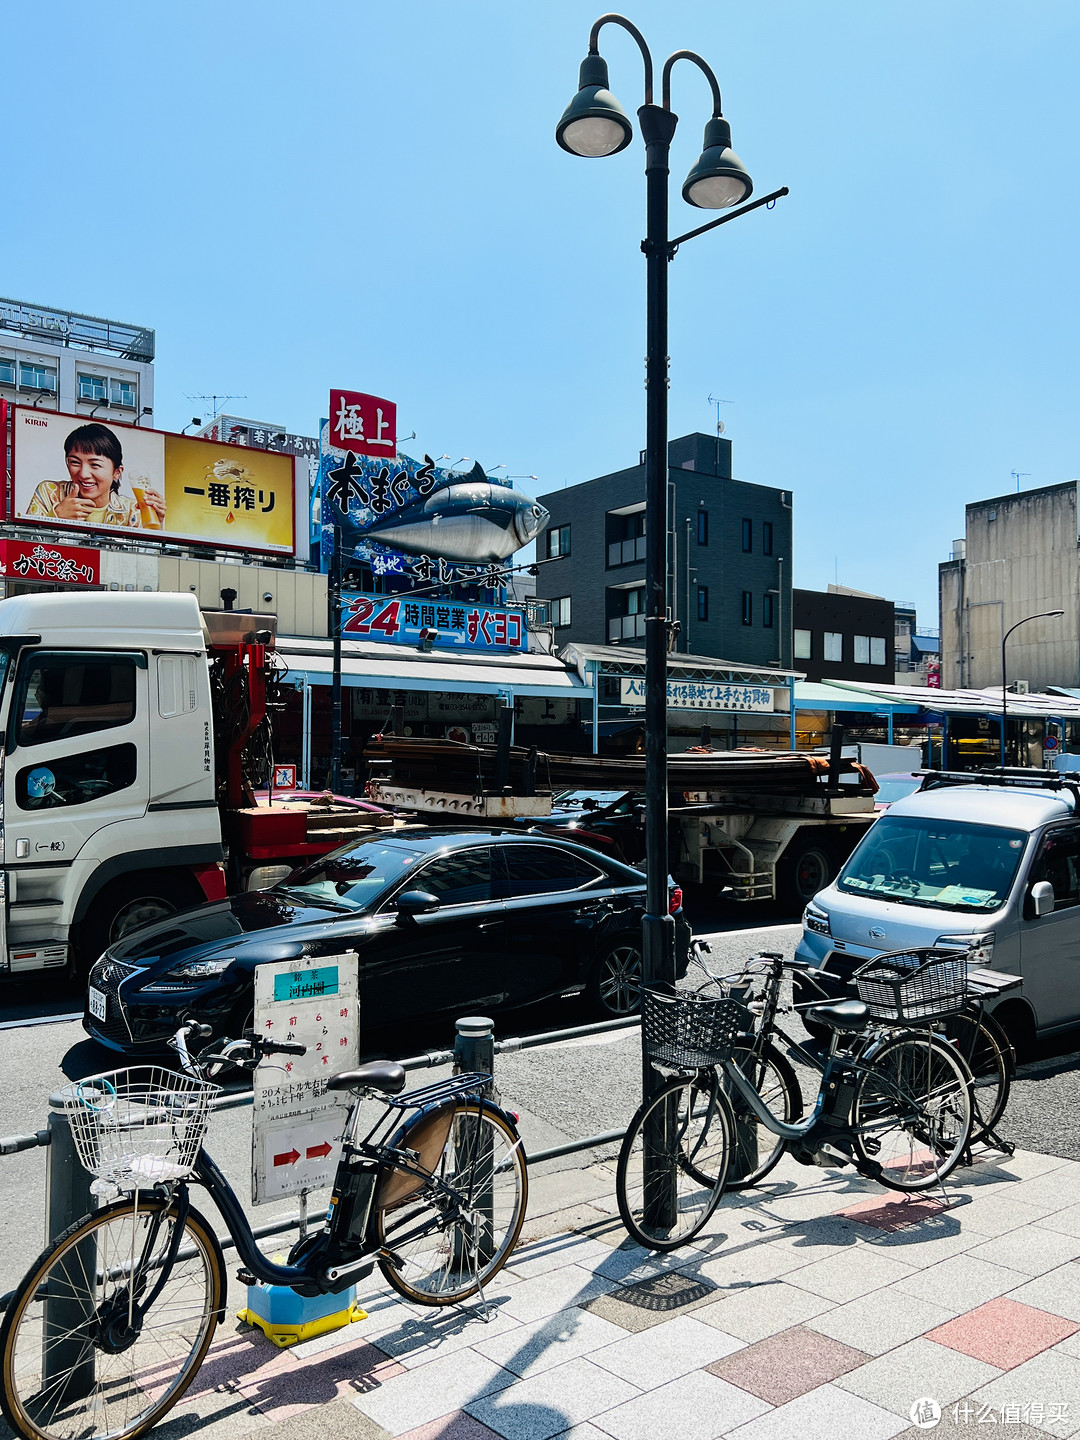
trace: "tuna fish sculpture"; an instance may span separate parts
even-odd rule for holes
[[[536,537],[546,526],[550,512],[517,490],[490,482],[479,464],[466,477],[446,485],[357,531],[356,540],[371,540],[407,553],[439,555],[449,561],[472,564],[504,560]]]

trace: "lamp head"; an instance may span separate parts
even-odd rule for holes
[[[702,153],[682,185],[682,196],[688,203],[700,208],[719,209],[729,208],[749,198],[753,191],[753,183],[742,162],[731,148],[731,134],[729,122],[721,116],[715,116],[706,123]]]
[[[606,61],[599,54],[589,54],[581,64],[579,75],[579,90],[566,108],[556,128],[556,142],[570,153],[585,157],[600,157],[619,152],[629,144],[633,136],[633,129],[628,116],[608,88],[609,81]]]

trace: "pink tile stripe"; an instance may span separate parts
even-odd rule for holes
[[[909,1197],[901,1200],[885,1199],[879,1196],[871,1196],[835,1213],[839,1217],[853,1220],[889,1233],[897,1232],[937,1215],[947,1208],[942,1201],[929,1197]]]
[[[990,1301],[928,1332],[925,1338],[1004,1370],[1012,1369],[1080,1330],[1079,1324],[1002,1296]]]

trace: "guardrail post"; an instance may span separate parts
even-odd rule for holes
[[[92,1315],[96,1297],[84,1289],[81,1294],[74,1283],[77,1275],[84,1286],[86,1277],[96,1274],[97,1259],[95,1241],[87,1240],[72,1253],[64,1268],[71,1271],[71,1280],[65,1286],[58,1275],[50,1283],[63,1291],[47,1298],[44,1307],[42,1373],[45,1386],[67,1375],[59,1393],[70,1400],[88,1394],[95,1385],[94,1351],[72,1334]],[[91,1177],[79,1162],[67,1118],[63,1091],[49,1096],[46,1202],[46,1244],[50,1242],[92,1209]]]
[[[454,1142],[462,1163],[472,1167],[477,1186],[472,1198],[475,1211],[485,1222],[474,1237],[475,1252],[473,1256],[464,1251],[465,1234],[461,1226],[455,1229],[455,1261],[461,1268],[470,1270],[484,1266],[494,1253],[493,1143],[487,1129],[477,1121],[464,1120]],[[454,1073],[480,1072],[491,1075],[494,1084],[494,1028],[491,1018],[474,1016],[457,1019],[454,1049]]]

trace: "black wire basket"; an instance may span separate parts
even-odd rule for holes
[[[642,989],[642,1044],[645,1057],[652,1063],[679,1069],[693,1069],[722,1064],[731,1054],[737,1034],[744,1028],[747,1015],[744,1005],[728,996],[704,996],[666,985]]]
[[[953,1014],[963,1008],[968,998],[968,955],[952,950],[925,948],[880,955],[860,968],[854,976],[859,998],[867,1005],[872,1018],[891,1023],[909,1023],[924,1022]]]

